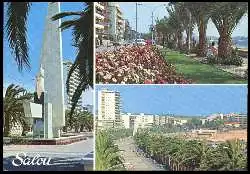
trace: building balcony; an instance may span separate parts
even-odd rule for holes
[[[119,4],[116,5],[117,13],[123,14],[122,13],[121,9],[119,5]]]
[[[95,26],[94,24],[95,28],[100,29],[104,29],[104,26],[99,24],[95,24]]]
[[[122,14],[121,13],[117,13],[117,17],[118,19],[122,19]]]
[[[96,2],[105,7],[106,6],[106,2]]]
[[[96,18],[102,20],[104,20],[105,17],[101,14],[97,13],[95,13]]]
[[[118,19],[117,23],[121,25],[122,23],[123,25],[123,20],[119,19]]]
[[[99,10],[104,10],[105,8],[104,7],[100,2],[96,2],[95,4],[96,8],[101,9]]]

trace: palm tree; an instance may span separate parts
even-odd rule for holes
[[[12,84],[8,86],[3,102],[4,106],[4,136],[8,136],[10,135],[10,131],[14,123],[20,124],[24,127],[26,124],[25,116],[24,115],[23,102],[31,100],[33,96],[31,93],[29,93],[23,88],[17,85]]]
[[[96,159],[95,157],[96,163],[95,162],[96,170],[115,170],[113,169],[119,170],[123,169],[124,171],[123,159],[120,155],[119,152],[120,152],[119,148],[115,145],[114,144],[108,133],[105,131],[98,131],[96,136],[95,147]]]
[[[184,30],[184,26],[182,22],[181,15],[182,12],[180,10],[177,5],[177,4],[174,3],[170,3],[170,6],[168,7],[166,7],[169,15],[169,19],[168,21],[170,26],[172,26],[175,30],[175,40],[174,38],[175,42],[177,39],[177,47],[179,50],[182,49],[182,33]]]
[[[161,39],[161,43],[164,47],[165,40],[166,38],[166,42],[170,41],[168,40],[169,36],[168,38],[167,34],[170,34],[170,30],[167,24],[167,18],[165,17],[161,19],[156,21],[156,30],[157,34],[159,37],[159,43]]]
[[[94,119],[93,118],[93,114],[92,114],[89,112],[85,111],[81,114],[83,114],[83,127],[85,127],[89,132],[93,130],[93,123]]]
[[[78,53],[75,61],[69,72],[67,80],[67,93],[69,90],[69,80],[73,72],[76,68],[80,68],[80,83],[74,93],[72,100],[73,104],[70,113],[72,115],[79,99],[83,91],[89,88],[93,88],[93,2],[87,2],[83,4],[87,6],[80,12],[63,12],[54,16],[52,20],[56,20],[64,17],[69,16],[75,15],[80,17],[77,19],[64,21],[60,26],[62,30],[67,29],[71,27],[73,28],[73,46],[78,47]],[[25,2],[7,2],[6,7],[7,5],[6,25],[5,25],[7,40],[8,38],[9,45],[15,60],[17,63],[19,71],[23,71],[23,68],[30,69],[30,65],[29,52],[27,40],[27,19],[31,4],[33,3]]]
[[[199,35],[199,50],[198,55],[201,56],[205,56],[206,54],[206,31],[208,22],[210,18],[210,11],[213,7],[213,3],[207,2],[195,2],[189,3],[191,2],[186,2],[185,5],[186,8],[188,8],[192,15],[192,18],[194,18],[198,27]],[[219,12],[218,10],[217,12]]]
[[[192,36],[192,30],[193,32],[195,22],[194,18],[191,18],[190,20],[190,11],[187,5],[185,4],[187,3],[181,2],[171,2],[170,4],[174,5],[175,9],[175,11],[177,14],[179,22],[182,24],[183,28],[183,30],[185,30],[187,38],[186,36],[186,44],[187,48],[189,44],[189,37],[191,36],[188,36],[191,34]],[[189,33],[189,27],[190,29],[190,34]]]
[[[232,33],[242,17],[248,10],[248,2],[214,2],[214,6],[213,11],[211,14],[211,18],[217,29],[220,35],[218,49],[218,56],[222,58],[227,58],[231,56],[232,52],[232,42],[231,37]]]
[[[244,156],[244,152],[245,148],[242,142],[241,143],[239,139],[235,139],[230,141],[229,140],[224,144],[223,144],[220,146],[219,147],[222,152],[225,152],[226,156],[227,160],[228,158],[228,162],[226,168],[226,169],[231,170],[246,169],[247,167],[247,159],[245,154]]]

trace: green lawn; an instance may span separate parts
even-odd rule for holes
[[[249,82],[248,81],[239,77],[233,75],[227,72],[225,72],[212,65],[209,65],[203,64],[197,61],[185,56],[184,54],[180,54],[179,52],[173,51],[167,50],[169,51],[163,50],[167,52],[165,57],[168,63],[169,63],[173,64],[176,68],[177,73],[181,73],[186,79],[190,79],[193,80],[193,83],[202,84],[246,84]]]

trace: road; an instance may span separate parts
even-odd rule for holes
[[[3,146],[3,170],[12,171],[65,171],[63,170],[70,171],[84,171],[83,158],[89,161],[93,160],[93,154],[90,152],[93,152],[93,138],[87,138],[89,139],[78,142],[66,145],[13,145]],[[16,163],[20,163],[20,160],[16,159],[16,155],[19,153],[24,153],[31,159],[37,155],[46,158],[46,162],[51,157],[50,165],[22,165],[19,167],[14,166],[11,162],[15,159]]]
[[[104,46],[98,46],[100,47],[96,48],[96,52],[99,53],[100,52],[113,51],[115,50],[115,46],[108,46],[110,47]],[[123,46],[118,46],[116,48],[118,49]]]
[[[127,138],[126,138],[119,140],[118,140],[115,142],[118,146],[121,151],[122,149],[122,152],[121,153],[125,161],[125,165],[127,169],[127,170],[142,171],[163,171],[164,169],[160,166],[152,161],[151,159],[140,156],[136,154],[136,149],[133,138],[131,137]]]

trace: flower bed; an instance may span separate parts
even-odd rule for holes
[[[179,84],[191,83],[191,80],[186,80],[180,75],[175,72],[175,67],[167,62],[161,54],[159,50],[151,46],[133,46],[129,47],[122,47],[114,51],[109,51],[96,54],[96,77],[97,83],[114,84],[163,84],[167,83],[172,84],[176,83]]]

